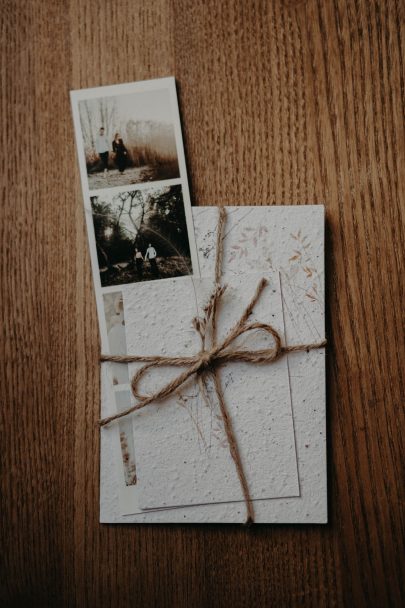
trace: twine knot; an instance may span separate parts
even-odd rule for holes
[[[215,360],[215,355],[216,355],[215,351],[204,351],[204,350],[199,353],[200,362],[200,366],[197,372],[198,373],[202,373],[213,368],[213,364]]]
[[[131,382],[132,392],[138,402],[126,410],[101,420],[99,425],[103,426],[141,409],[154,402],[159,402],[171,395],[191,377],[195,374],[203,393],[205,400],[209,400],[204,378],[208,375],[212,376],[231,456],[234,461],[247,509],[247,523],[254,522],[254,512],[247,481],[232,424],[226,405],[217,370],[219,366],[231,362],[270,363],[275,361],[285,353],[318,349],[326,344],[325,340],[318,343],[289,346],[282,346],[281,337],[275,328],[270,325],[258,322],[247,323],[250,316],[267,283],[266,279],[261,279],[252,298],[239,320],[231,329],[221,343],[217,344],[217,312],[226,287],[220,284],[223,249],[223,232],[226,215],[225,209],[221,207],[218,226],[215,271],[215,287],[207,305],[204,309],[204,318],[193,318],[193,325],[201,340],[201,350],[197,355],[180,357],[117,355],[101,355],[100,360],[120,363],[143,362],[144,364],[134,375]],[[164,366],[186,367],[185,371],[181,372],[177,377],[152,395],[143,395],[139,393],[138,386],[141,379],[149,369]],[[273,344],[270,348],[250,350],[239,349],[233,345],[238,337],[251,331],[264,331],[272,337]],[[210,339],[211,347],[207,350],[206,343]]]

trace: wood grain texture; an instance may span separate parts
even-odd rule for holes
[[[251,607],[328,606],[383,607],[404,605],[404,319],[404,6],[400,0],[204,0],[115,0],[3,0],[1,8],[1,248],[2,325],[1,356],[1,605],[7,607]],[[327,211],[328,363],[328,413],[330,522],[328,526],[257,526],[250,530],[235,526],[99,526],[99,440],[94,424],[99,412],[98,330],[68,94],[69,89],[171,75],[177,77],[193,204],[268,204],[325,202]]]

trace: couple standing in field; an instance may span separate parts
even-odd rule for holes
[[[114,158],[115,163],[120,173],[123,173],[126,167],[128,158],[128,152],[123,141],[118,132],[117,132],[112,143],[112,150],[115,155]],[[95,145],[96,151],[101,161],[103,167],[104,173],[108,172],[109,153],[110,149],[107,135],[105,135],[104,127],[101,127],[95,141]]]
[[[135,247],[134,257],[138,275],[141,280],[143,276],[143,267],[144,261],[149,260],[151,271],[154,277],[157,278],[160,276],[159,270],[157,264],[157,253],[155,248],[150,243],[147,249],[144,257],[139,249]]]

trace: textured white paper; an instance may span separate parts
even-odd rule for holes
[[[287,344],[322,339],[324,334],[324,207],[308,206],[228,207],[227,235],[225,245],[228,255],[225,261],[227,271],[235,272],[279,270],[282,278],[283,304]],[[255,501],[255,522],[260,523],[326,523],[327,516],[326,440],[325,433],[325,357],[324,348],[306,353],[296,353],[287,357],[289,369],[301,496],[294,498],[261,500]],[[130,494],[121,499],[127,489],[123,483],[122,466],[116,428],[112,427],[101,432],[101,504],[100,520],[104,522],[127,523],[182,523],[235,523],[245,521],[244,503],[213,504],[141,513],[137,514],[136,486],[130,487]],[[202,274],[212,277],[213,269],[215,234],[218,214],[216,207],[193,208],[193,215]],[[114,413],[112,389],[105,364],[102,370],[102,416]],[[244,249],[239,258],[231,259],[230,253],[242,245]],[[246,243],[247,233],[251,233],[249,247]],[[111,463],[117,464],[116,475]]]
[[[133,424],[140,508],[152,508],[244,500],[234,463],[231,457],[215,393],[210,385],[210,403],[206,403],[194,377],[176,394],[166,399],[163,405],[151,405],[133,415]],[[238,443],[252,498],[290,497],[299,495],[299,489],[287,361],[285,357],[272,364],[271,371],[268,365],[230,362],[219,370],[224,395]],[[213,279],[181,279],[139,286],[124,296],[124,305],[128,321],[126,327],[128,351],[134,354],[150,354],[176,356],[197,354],[201,348],[199,336],[191,324],[193,317],[202,315],[213,288]],[[233,275],[223,280],[228,285],[218,312],[218,341],[222,340],[239,319],[255,292],[261,275]],[[269,282],[249,319],[271,324],[283,335],[283,314],[278,273],[264,273]],[[273,338],[263,332],[252,332],[238,338],[234,345],[241,349],[258,349],[274,346]],[[149,394],[182,372],[181,368],[150,370],[149,380],[143,383],[145,393]]]

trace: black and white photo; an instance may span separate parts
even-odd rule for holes
[[[179,178],[180,174],[175,134],[173,109],[168,88],[157,89],[85,99],[78,101],[81,134],[80,138],[84,153],[88,185],[89,190],[95,190],[154,181],[159,181]]]
[[[173,185],[121,191],[117,193],[106,193],[91,197],[91,204],[97,257],[102,287],[183,276],[192,274],[192,266],[188,233],[181,185]]]

